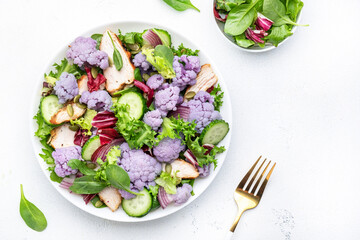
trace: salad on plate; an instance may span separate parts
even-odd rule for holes
[[[224,93],[218,83],[218,79],[210,64],[201,64],[198,51],[187,48],[182,44],[177,47],[172,45],[171,35],[165,30],[153,28],[141,32],[115,33],[107,28],[103,34],[94,34],[90,37],[79,36],[70,44],[62,61],[54,64],[54,69],[45,75],[38,112],[34,118],[39,126],[35,133],[43,146],[41,156],[48,165],[51,180],[59,183],[59,187],[68,189],[69,193],[81,196],[86,204],[90,203],[97,208],[107,207],[114,212],[120,207],[131,217],[141,217],[160,207],[164,210],[169,204],[180,205],[186,202],[194,194],[193,187],[196,179],[207,177],[217,165],[216,155],[225,151],[224,147],[219,145],[229,131],[229,124],[223,120],[220,112]]]

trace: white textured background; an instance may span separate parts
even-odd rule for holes
[[[300,239],[358,239],[360,232],[359,182],[360,154],[360,61],[358,15],[360,4],[358,0],[337,1],[333,0],[306,1],[301,22],[309,23],[310,27],[298,29],[294,36],[282,46],[271,52],[260,54],[245,53],[235,48],[220,35],[212,17],[212,2],[208,0],[192,0],[202,12],[188,11],[180,13],[173,10],[159,0],[45,1],[10,1],[0,0],[0,67],[1,71],[0,104],[1,108],[0,125],[2,129],[0,141],[0,239],[211,239],[222,239],[232,222],[236,209],[232,196],[234,188],[255,159],[261,154],[278,162],[261,204],[255,209],[244,213],[233,239],[263,240]],[[214,182],[203,195],[183,210],[160,220],[136,224],[118,223],[100,219],[83,212],[61,197],[45,178],[34,156],[28,132],[28,110],[34,82],[56,52],[80,33],[103,23],[123,20],[142,20],[171,26],[189,37],[212,57],[225,78],[231,94],[234,118],[232,143],[226,162]],[[28,199],[36,204],[46,215],[49,225],[43,233],[37,233],[25,226],[18,212],[20,195],[19,183],[24,183],[25,193]]]

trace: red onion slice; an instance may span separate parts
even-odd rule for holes
[[[193,153],[192,153],[190,149],[188,149],[184,152],[184,156],[186,159],[187,160],[195,167],[199,166],[199,165],[196,158]]]
[[[137,80],[134,80],[134,85],[141,90],[146,94],[147,94],[147,106],[148,108],[151,104],[153,100],[154,92],[154,90],[149,87],[144,83]]]
[[[162,42],[159,36],[151,29],[149,29],[142,37],[154,47],[158,46],[156,45],[161,45],[162,43]]]
[[[171,111],[169,114],[170,118],[172,115],[174,118],[178,118],[179,114],[181,119],[182,118],[185,122],[186,121],[189,119],[190,109],[190,108],[186,106],[177,106],[177,110],[175,111]]]
[[[162,208],[164,209],[173,201],[172,197],[168,194],[166,192],[163,187],[159,187],[158,196],[157,195],[158,199],[158,200]]]
[[[103,159],[101,160],[105,161],[107,153],[108,153],[113,146],[118,146],[122,144],[125,140],[125,139],[121,137],[116,139],[115,139],[110,142],[111,143],[105,144],[103,145],[98,148],[93,154],[91,158],[91,161],[95,163],[98,158]]]
[[[115,127],[117,120],[114,113],[112,112],[107,111],[104,111],[99,113],[93,118],[91,125],[99,129]]]
[[[73,185],[74,179],[68,178],[64,178],[61,182],[59,186],[65,189],[68,189]]]
[[[95,194],[81,194],[81,196],[82,196],[85,203],[86,204],[87,204],[97,195]]]
[[[216,8],[215,4],[213,10],[215,18],[219,21],[224,22],[226,22],[228,14],[227,16],[226,14],[224,18],[221,17],[217,9]]]
[[[208,150],[204,153],[205,155],[209,154],[214,147],[214,145],[210,144],[205,144],[202,146]]]

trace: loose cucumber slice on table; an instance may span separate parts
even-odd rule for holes
[[[131,91],[133,92],[128,92],[123,94],[118,100],[118,103],[122,104],[126,104],[129,105],[130,109],[129,111],[130,117],[134,118],[135,119],[141,119],[146,109],[146,101],[142,94],[138,92],[135,92]]]
[[[227,134],[229,130],[229,124],[223,120],[213,120],[209,125],[205,127],[200,136],[200,141],[201,139],[202,144],[210,144],[215,145],[219,143]]]
[[[122,202],[122,207],[125,212],[130,216],[135,217],[141,217],[145,215],[150,211],[152,204],[152,197],[149,192],[145,187],[143,190],[138,193],[142,194],[143,195],[138,195],[134,198],[128,200],[124,199]]]
[[[95,137],[89,139],[85,144],[82,149],[82,150],[81,154],[83,159],[87,161],[90,161],[93,154],[101,145],[99,136],[95,136]]]
[[[40,105],[40,110],[43,118],[47,124],[52,125],[54,125],[50,123],[50,121],[52,117],[56,112],[64,106],[61,104],[59,104],[59,100],[57,96],[55,95],[50,95],[48,96],[43,98]]]

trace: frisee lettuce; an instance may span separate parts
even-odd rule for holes
[[[187,122],[180,118],[176,118],[173,117],[169,118],[165,118],[163,119],[162,128],[162,132],[157,137],[157,143],[159,143],[163,138],[168,137],[174,139],[174,138],[183,139],[183,143],[186,144],[186,142],[190,140],[191,138],[195,136],[196,132],[195,127],[197,126],[196,125],[195,121],[191,122]]]
[[[177,190],[176,191],[176,186],[180,180],[176,175],[176,172],[174,176],[171,176],[171,174],[167,172],[162,171],[159,177],[155,179],[155,183],[163,187],[167,194],[176,194]]]
[[[214,109],[218,111],[220,111],[220,107],[221,107],[223,103],[223,102],[222,98],[223,100],[224,92],[222,90],[220,85],[219,84],[211,91],[210,95],[214,97]]]
[[[79,118],[75,120],[70,120],[70,123],[73,125],[77,124],[78,125],[83,129],[88,131],[84,134],[91,136],[92,134],[91,130],[92,126],[91,121],[92,123],[93,118],[97,115],[97,112],[94,110],[88,109],[85,114],[84,117]]]
[[[54,72],[52,71],[47,75],[45,74],[44,76],[48,83],[55,84],[56,80],[58,80],[63,72],[67,72],[73,74],[77,79],[86,74],[86,72],[76,65],[74,64],[70,64],[66,58],[64,58],[59,65],[57,62],[52,65],[55,67],[55,71]]]
[[[173,50],[174,55],[179,56],[179,57],[183,55],[192,56],[198,56],[199,50],[197,50],[193,51],[192,49],[184,47],[183,43],[181,43],[176,50],[175,47],[172,47],[172,52]]]

